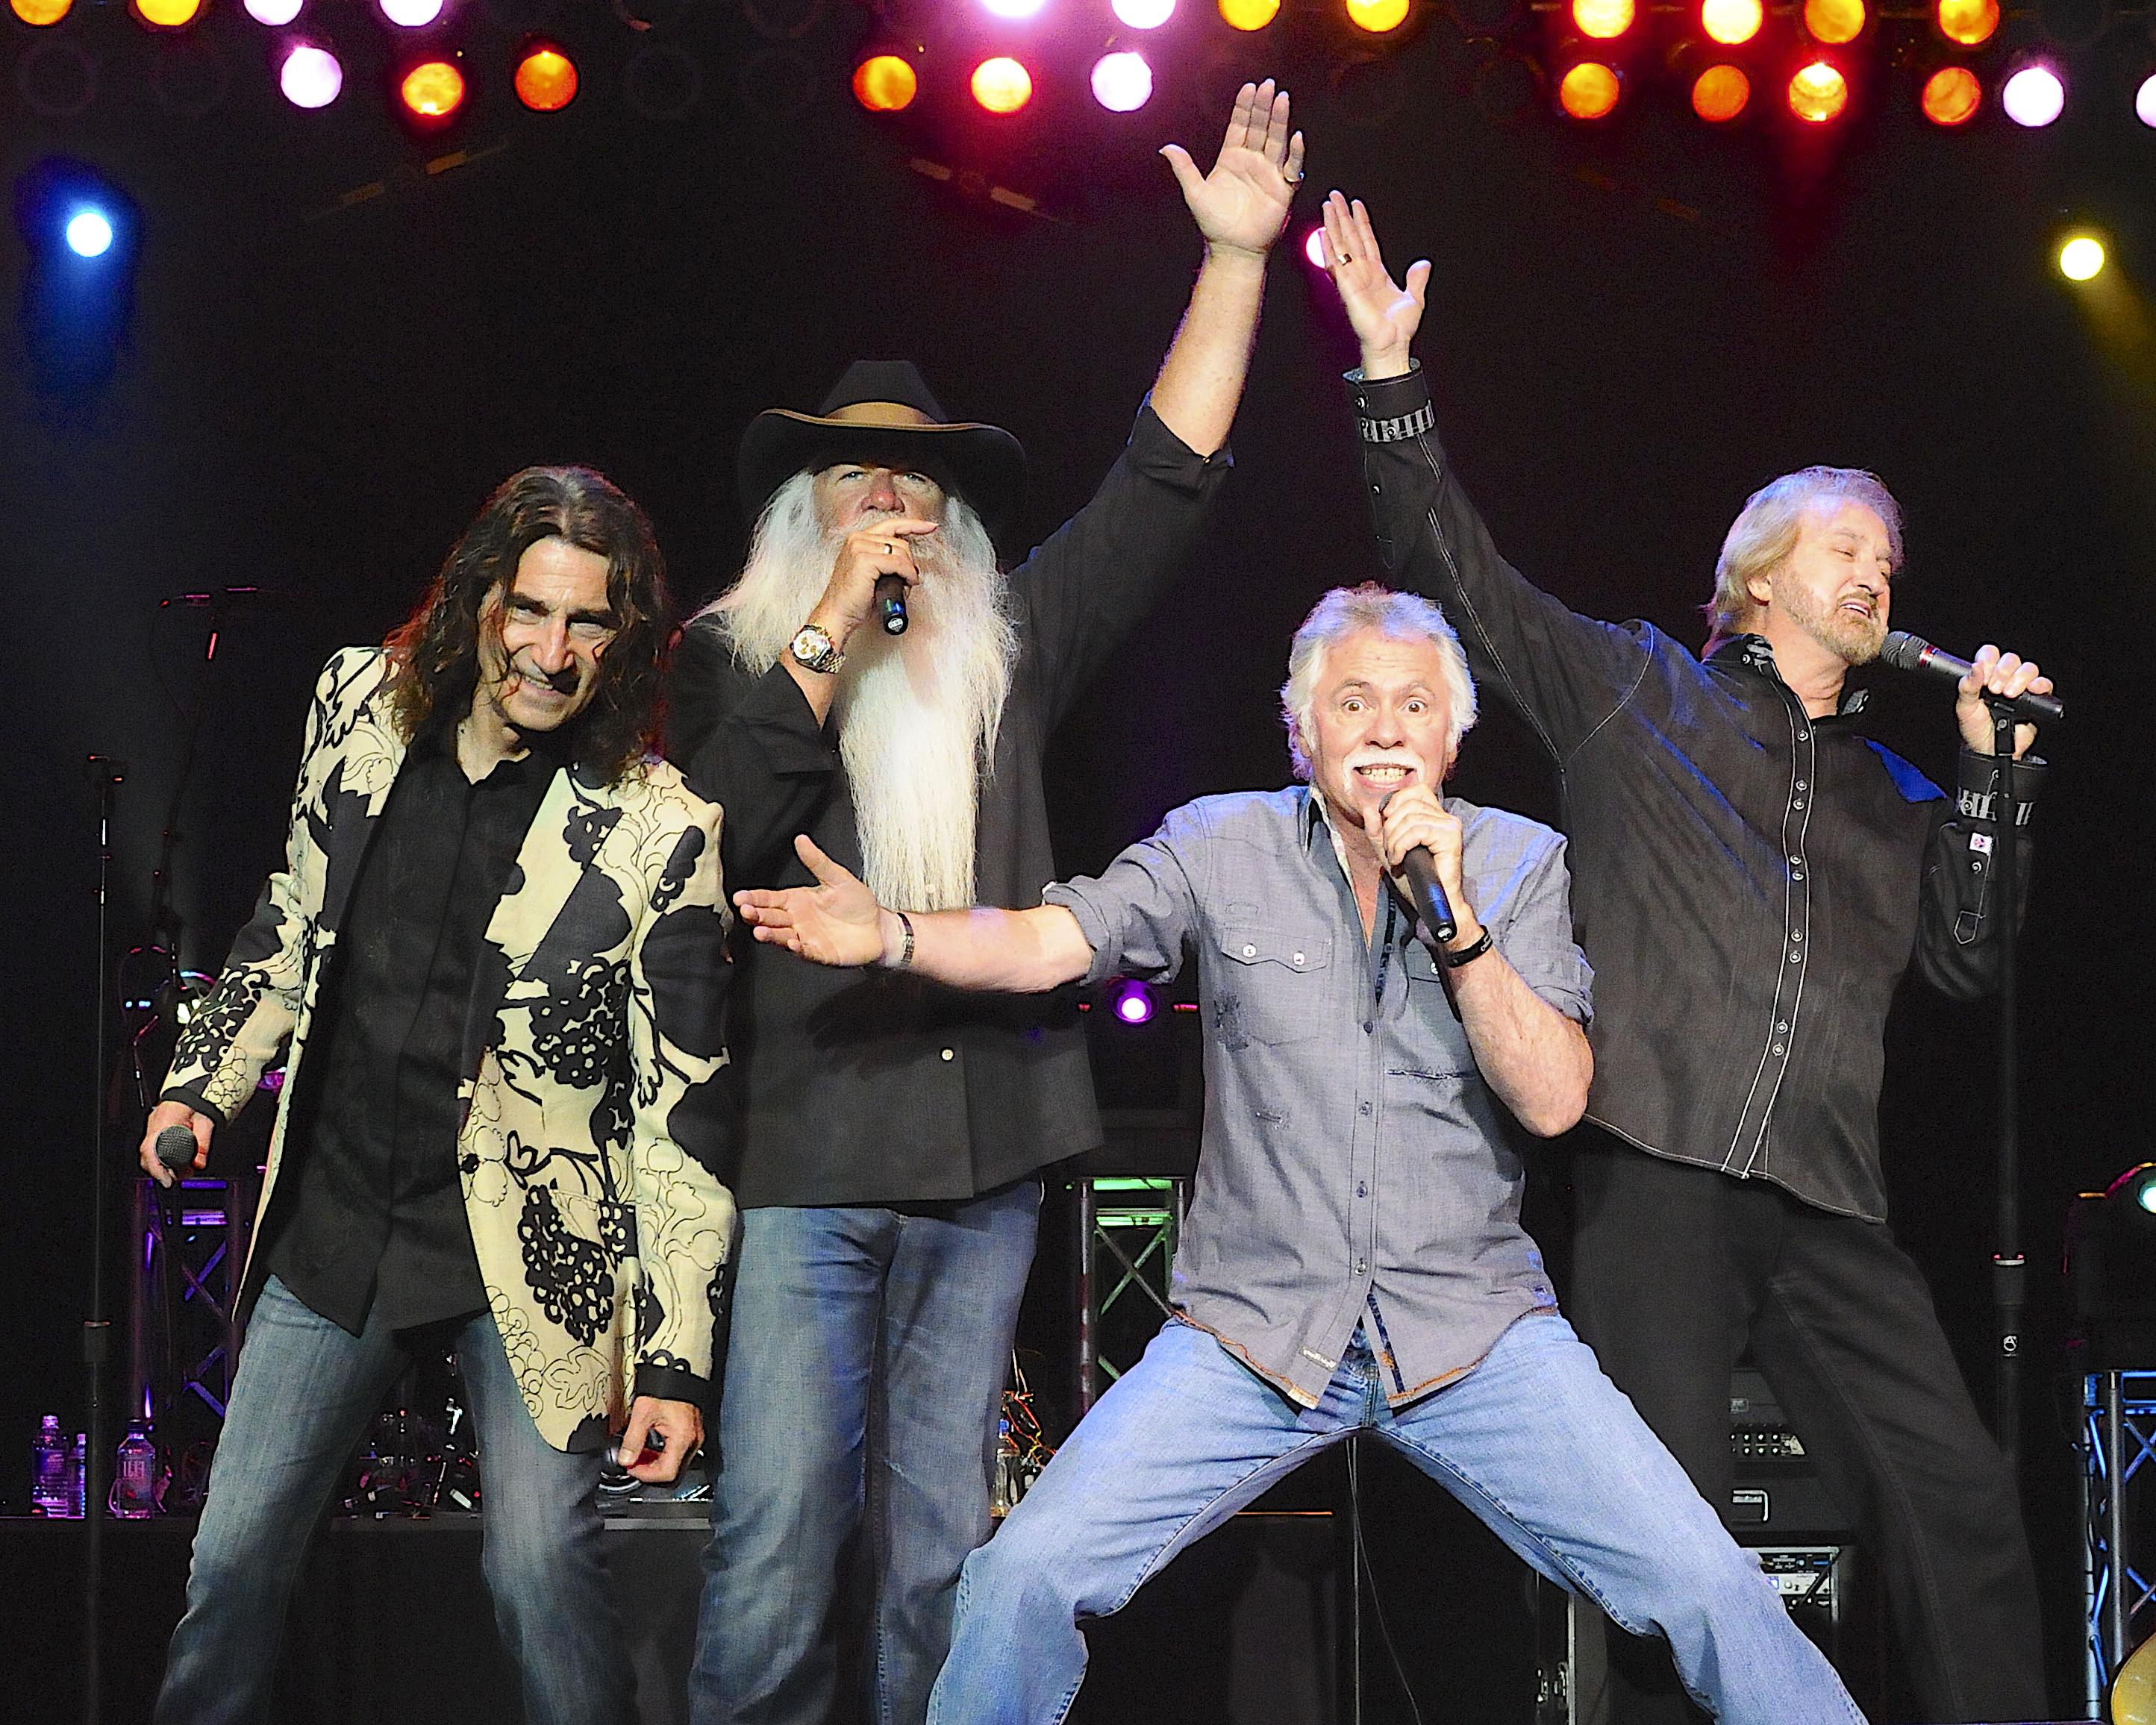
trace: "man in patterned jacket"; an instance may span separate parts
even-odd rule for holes
[[[272,876],[213,995],[188,1026],[141,1149],[145,1170],[170,1185],[154,1142],[173,1124],[193,1133],[196,1165],[288,1037],[290,1052],[244,1287],[254,1305],[157,1716],[169,1725],[264,1717],[286,1605],[313,1526],[371,1416],[415,1352],[454,1349],[475,1421],[485,1488],[485,1574],[533,1725],[634,1719],[634,1678],[606,1587],[594,1487],[614,1432],[623,1466],[644,1480],[670,1480],[701,1441],[721,1264],[735,1221],[732,1198],[713,1174],[726,921],[717,859],[719,812],[650,754],[669,617],[661,560],[642,512],[596,473],[527,468],[499,489],[453,552],[419,610],[381,649],[344,650],[326,668],[311,710],[285,868]]]

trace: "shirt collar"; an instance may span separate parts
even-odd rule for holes
[[[1726,668],[1740,668],[1784,686],[1771,644],[1763,637],[1754,633],[1743,633],[1722,642],[1708,657],[1708,663]],[[1869,701],[1869,688],[1854,686],[1845,678],[1835,719],[1853,720],[1862,714]]]

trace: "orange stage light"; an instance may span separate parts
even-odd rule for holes
[[[146,24],[161,28],[178,28],[192,23],[202,9],[203,0],[134,0],[134,7],[139,18]]]
[[[1563,111],[1572,118],[1586,121],[1606,117],[1616,106],[1622,90],[1617,72],[1606,64],[1582,60],[1568,68],[1558,84],[1558,101]]]
[[[1981,105],[1982,88],[1977,74],[1967,66],[1951,64],[1935,69],[1922,86],[1919,105],[1927,118],[1940,126],[1959,126],[1975,116]]]
[[[1730,64],[1717,64],[1704,69],[1692,84],[1691,102],[1697,116],[1712,123],[1723,123],[1737,118],[1748,106],[1752,90],[1748,74],[1740,68]]]
[[[998,56],[981,62],[972,74],[971,90],[978,104],[989,112],[1000,115],[1014,114],[1024,107],[1032,95],[1032,79],[1026,68],[1014,58]]]
[[[1279,10],[1281,0],[1219,0],[1219,13],[1224,22],[1237,30],[1253,31],[1262,28],[1273,21]]]
[[[37,27],[47,27],[59,23],[71,9],[73,0],[10,0],[12,11],[23,23]]]
[[[1868,18],[1864,0],[1804,0],[1803,16],[1807,32],[1818,42],[1839,45],[1855,40],[1863,31]]]
[[[447,60],[428,60],[411,69],[400,81],[399,97],[412,115],[424,120],[443,120],[454,113],[465,98],[465,80],[459,69]]]
[[[1935,17],[1938,28],[1946,38],[1964,47],[1978,47],[1989,41],[1998,30],[2000,21],[2000,9],[1997,0],[1937,0]]]
[[[1811,124],[1823,124],[1838,116],[1847,105],[1849,90],[1845,75],[1833,65],[1822,60],[1809,63],[1791,76],[1787,90],[1787,101],[1791,112],[1800,120]]]
[[[1571,15],[1574,24],[1583,35],[1596,40],[1611,40],[1623,35],[1632,25],[1636,17],[1635,0],[1571,0]]]
[[[1763,0],[1704,0],[1702,8],[1702,27],[1707,37],[1718,43],[1732,46],[1749,42],[1758,33],[1763,20]]]
[[[875,112],[895,112],[905,109],[914,100],[918,90],[918,77],[911,63],[898,54],[881,54],[864,59],[853,73],[852,89],[861,106]]]
[[[574,63],[562,52],[549,44],[529,49],[518,63],[512,80],[516,96],[528,110],[551,113],[567,107],[577,94],[579,76]]]
[[[1410,7],[1410,0],[1346,0],[1346,11],[1349,21],[1364,31],[1373,33],[1384,33],[1397,28],[1407,18]]]

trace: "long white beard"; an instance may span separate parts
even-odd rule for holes
[[[1017,649],[1006,590],[985,527],[965,504],[949,498],[940,531],[912,542],[923,580],[908,597],[909,631],[896,638],[865,626],[850,640],[833,704],[869,885],[883,904],[930,911],[974,903],[978,786],[992,760]],[[783,485],[763,511],[741,579],[702,613],[715,616],[737,661],[760,674],[774,664],[823,593],[845,533],[825,531],[817,521],[810,475],[803,473]]]

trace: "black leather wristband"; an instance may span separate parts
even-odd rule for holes
[[[1479,937],[1466,948],[1456,950],[1440,949],[1440,962],[1446,970],[1456,970],[1484,955],[1494,948],[1493,932],[1486,925]]]

